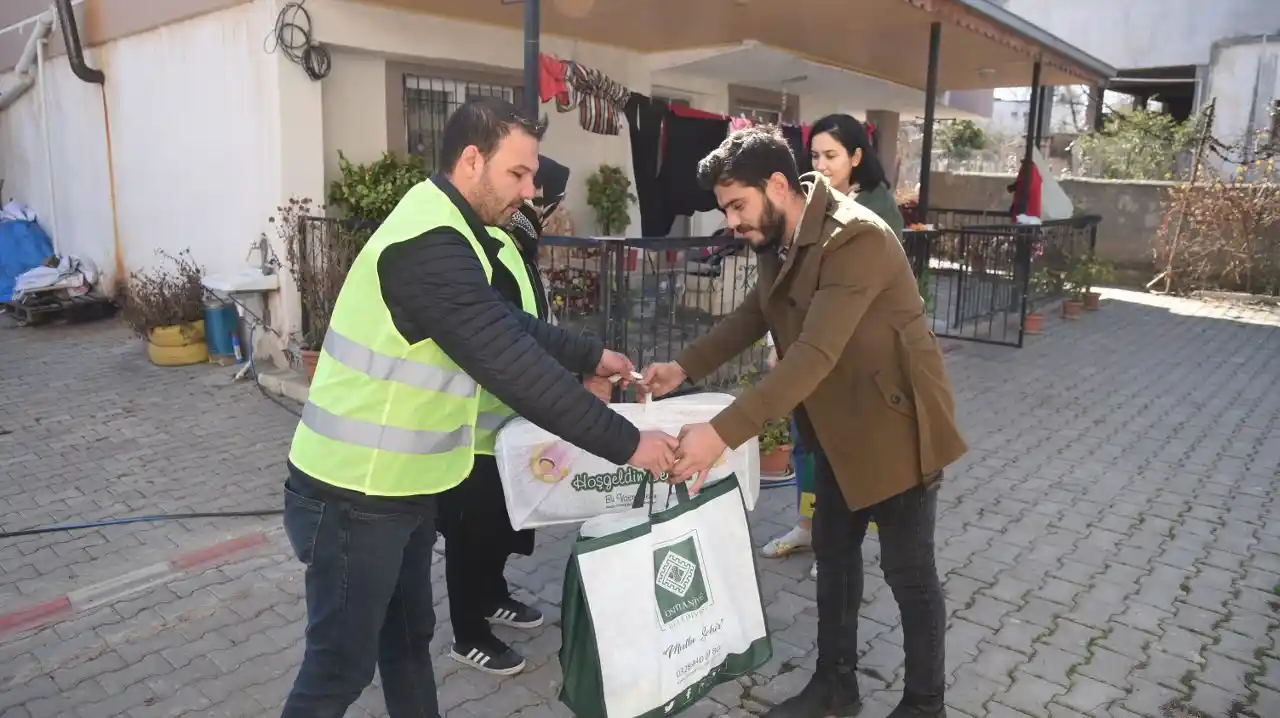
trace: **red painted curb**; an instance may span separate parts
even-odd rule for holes
[[[232,555],[267,542],[267,538],[265,532],[256,533],[224,541],[220,543],[182,555],[170,561],[170,565],[177,570],[183,571],[200,566],[215,563]]]
[[[171,578],[189,570],[221,562],[236,554],[267,543],[267,532],[259,531],[254,533],[220,542],[211,546],[184,554],[165,562],[174,574]],[[74,613],[70,598],[64,594],[63,596],[7,613],[0,613],[0,637],[21,631],[43,626],[62,616]]]
[[[4,614],[0,614],[0,636],[46,622],[55,617],[71,612],[71,602],[65,595],[55,599]]]

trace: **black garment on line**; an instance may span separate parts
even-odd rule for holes
[[[795,125],[783,125],[781,131],[784,138],[792,150],[796,162],[798,173],[802,175],[813,171],[811,158],[808,147],[806,147],[802,127]]]
[[[727,136],[729,123],[728,119],[720,120],[681,117],[668,110],[666,114],[666,137],[665,150],[658,179],[664,193],[667,211],[674,215],[691,215],[696,212],[712,211],[718,208],[714,192],[702,189],[697,182],[697,169],[699,161],[718,148]]]
[[[641,217],[641,234],[647,237],[666,236],[670,231],[675,215],[668,211],[662,186],[658,179],[660,162],[662,127],[667,108],[666,104],[633,92],[624,109],[628,122],[636,191]]]

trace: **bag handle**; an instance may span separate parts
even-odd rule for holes
[[[639,486],[632,503],[632,509],[639,509],[645,505],[646,489],[647,489],[649,509],[652,515],[654,499],[653,491],[655,480],[652,474],[647,472],[646,478]],[[683,503],[691,500],[687,483],[682,482],[668,486],[668,507],[670,503],[670,498],[673,492],[677,499],[677,503]]]

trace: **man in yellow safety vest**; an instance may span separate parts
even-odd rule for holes
[[[512,287],[523,305],[531,289],[518,253],[504,249],[502,226],[534,191],[533,181],[544,124],[521,116],[511,103],[489,96],[463,104],[447,121],[438,151],[440,174],[410,190],[357,256],[337,300],[305,407],[290,450],[283,526],[297,556],[306,565],[307,633],[303,663],[283,711],[284,718],[340,718],[379,671],[390,717],[439,718],[429,646],[435,625],[430,570],[436,531],[437,496],[461,484],[472,471],[477,452],[490,451],[500,424],[517,414],[602,458],[662,473],[674,463],[675,439],[660,432],[641,432],[584,388],[571,372],[630,377],[632,362],[593,339],[560,330],[517,308],[499,287]]]

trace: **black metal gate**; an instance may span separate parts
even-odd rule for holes
[[[1061,283],[1033,282],[1031,278],[1044,271],[1063,277],[1076,262],[1093,254],[1099,217],[1085,216],[1046,222],[1039,225],[989,224],[992,216],[960,210],[938,210],[938,218],[957,219],[956,225],[918,234],[907,242],[936,336],[1015,347],[1023,346],[1025,315],[1061,295]]]

